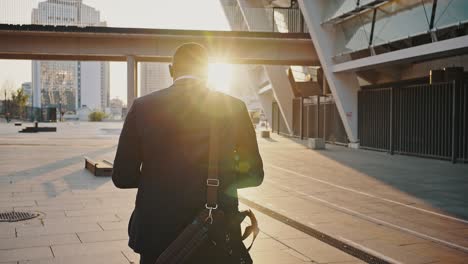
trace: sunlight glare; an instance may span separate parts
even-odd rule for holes
[[[226,93],[229,92],[232,81],[233,69],[232,65],[228,64],[218,63],[211,63],[209,66],[208,85],[213,89],[222,92]]]

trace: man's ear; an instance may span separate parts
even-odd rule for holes
[[[171,77],[174,77],[174,73],[173,66],[171,64],[167,65],[169,66],[169,72]]]

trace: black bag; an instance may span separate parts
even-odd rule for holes
[[[252,260],[248,252],[252,246],[259,231],[258,225],[254,214],[249,210],[234,213],[236,215],[226,215],[222,210],[218,209],[217,198],[217,193],[219,185],[218,172],[218,136],[216,129],[216,123],[214,120],[211,125],[210,134],[208,177],[206,181],[207,187],[207,202],[204,207],[194,219],[178,236],[158,258],[155,264],[176,264],[189,263],[196,260],[205,262],[229,264],[251,264]],[[236,239],[240,234],[239,224],[248,216],[251,221],[251,226],[247,227],[244,233],[240,239]],[[242,241],[246,239],[250,234],[253,234],[252,243],[247,250]]]

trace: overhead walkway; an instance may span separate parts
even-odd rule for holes
[[[212,61],[240,64],[285,65],[318,65],[318,59],[309,34],[301,33],[247,32],[206,31],[183,30],[94,27],[54,26],[24,25],[20,26],[0,24],[0,59],[58,60],[103,61],[128,61],[128,106],[136,96],[137,73],[137,63],[142,61],[169,62],[176,48],[183,43],[196,42],[205,46]]]

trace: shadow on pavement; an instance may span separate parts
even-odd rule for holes
[[[391,155],[387,153],[360,149],[351,149],[346,147],[328,144],[326,150],[315,151],[320,155],[324,156],[348,167],[365,174],[412,196],[428,203],[437,208],[450,214],[461,218],[468,219],[468,164],[453,164],[447,161],[438,160],[407,156],[403,155]],[[293,138],[287,138],[289,140],[306,147],[307,141]]]

